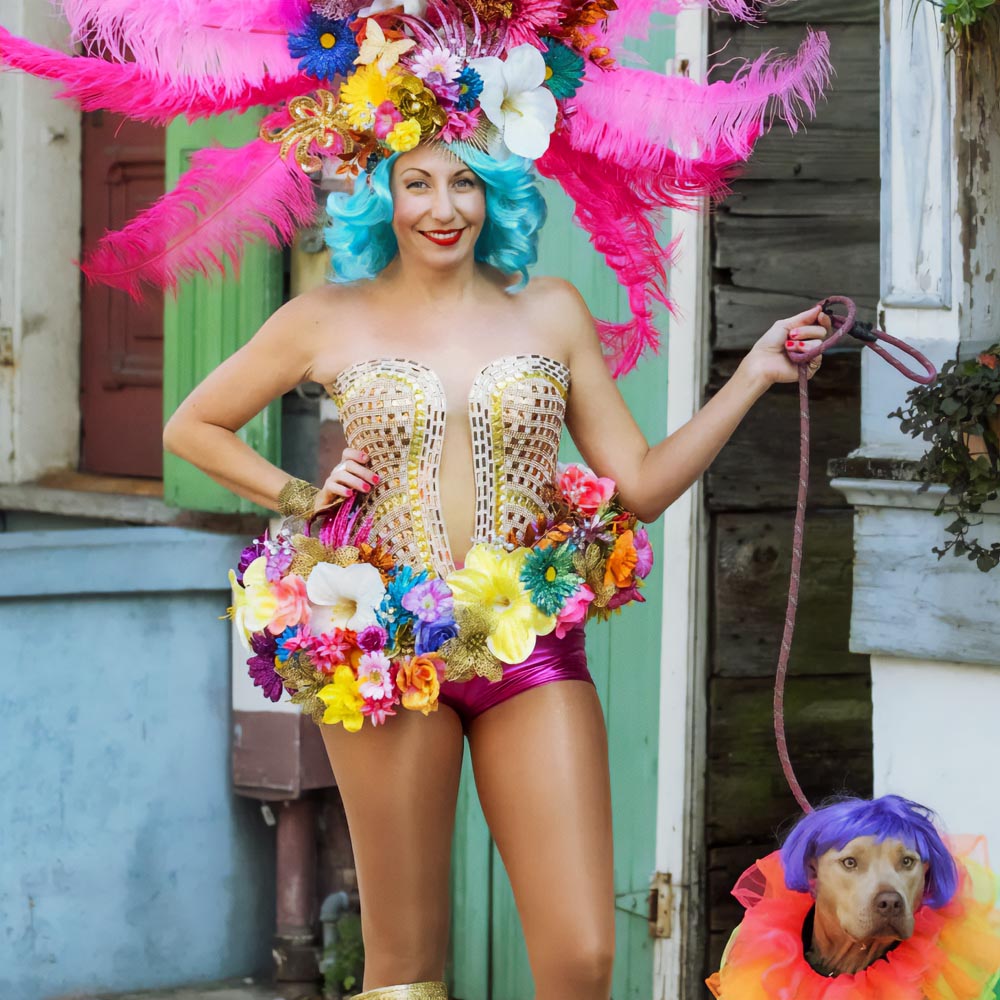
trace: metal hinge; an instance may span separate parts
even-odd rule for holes
[[[9,327],[0,327],[0,367],[14,367],[14,348],[13,329]]]
[[[648,921],[650,937],[660,939],[670,938],[672,933],[673,892],[672,881],[671,873],[656,872],[652,879],[649,892],[648,905]]]

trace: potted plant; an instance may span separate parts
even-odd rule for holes
[[[933,483],[944,483],[948,488],[935,513],[955,516],[945,531],[952,536],[943,547],[932,550],[941,558],[950,550],[975,562],[981,571],[987,572],[1000,564],[1000,542],[984,545],[969,536],[970,530],[982,522],[979,517],[983,504],[1000,498],[1000,343],[996,343],[972,360],[946,362],[936,381],[928,386],[920,386],[907,393],[907,407],[898,409],[888,416],[901,420],[902,431],[930,443],[930,447],[920,461],[917,472],[925,488]]]

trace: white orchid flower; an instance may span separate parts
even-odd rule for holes
[[[321,561],[312,570],[307,581],[306,590],[312,611],[310,624],[313,634],[322,634],[337,628],[359,631],[377,623],[376,611],[385,595],[386,591],[378,570],[370,564],[359,563],[343,567]]]
[[[540,157],[548,148],[549,138],[555,126],[557,108],[554,96],[543,84],[545,79],[545,64],[542,54],[531,45],[523,44],[511,49],[505,62],[496,57],[484,57],[472,60],[468,63],[483,79],[483,87],[479,102],[486,117],[499,129],[504,143],[511,153],[532,159]]]
[[[383,12],[402,5],[405,14],[421,18],[425,15],[427,7],[427,0],[375,0],[372,3],[360,9],[357,13],[357,17],[364,17]]]

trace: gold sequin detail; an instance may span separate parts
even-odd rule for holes
[[[370,470],[381,477],[378,486],[361,500],[362,517],[373,516],[373,534],[381,540],[396,562],[445,577],[454,567],[440,503],[439,475],[447,415],[447,399],[440,378],[428,367],[406,359],[375,359],[350,365],[327,387],[339,410],[348,446],[368,452]],[[504,540],[512,532],[519,537],[531,522],[550,512],[549,498],[555,482],[559,447],[569,388],[569,369],[561,362],[539,355],[514,355],[491,362],[475,376],[468,397],[476,497],[474,542]]]
[[[387,987],[369,991],[355,996],[354,1000],[449,1000],[446,985],[442,982],[426,982],[422,983]]]

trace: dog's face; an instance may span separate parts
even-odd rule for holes
[[[888,943],[907,939],[913,934],[914,916],[923,899],[927,866],[916,852],[897,839],[889,838],[879,841],[870,835],[852,839],[840,850],[829,850],[810,864],[810,875],[814,882],[817,916],[829,923],[831,917],[850,938],[863,943]]]

